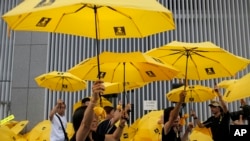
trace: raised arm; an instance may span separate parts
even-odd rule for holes
[[[103,81],[99,80],[95,81],[92,87],[92,97],[90,102],[86,109],[86,110],[84,114],[84,118],[83,118],[80,126],[78,130],[77,129],[76,137],[76,141],[84,141],[88,135],[90,131],[91,124],[94,117],[94,110],[93,110],[99,98],[99,95],[101,92],[102,94],[105,89],[104,84],[103,86]]]
[[[180,109],[181,109],[182,103],[184,103],[186,95],[186,93],[184,90],[180,95],[180,101],[178,102],[177,103],[173,110],[170,112],[169,120],[165,123],[164,124],[164,134],[168,134],[169,131],[173,124],[175,119],[178,117]]]
[[[119,141],[121,136],[123,132],[123,130],[128,119],[128,112],[131,108],[131,105],[129,104],[128,103],[125,107],[125,109],[122,109],[120,113],[120,122],[118,128],[116,128],[115,132],[112,134],[106,134],[105,137],[105,141]]]
[[[63,101],[60,99],[59,99],[56,104],[50,112],[49,117],[50,121],[52,121],[54,116],[54,114],[56,114],[57,113],[59,109],[61,104],[62,104]]]

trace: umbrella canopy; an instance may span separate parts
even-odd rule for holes
[[[222,77],[233,77],[239,71],[245,68],[250,64],[250,60],[240,57],[236,56],[229,52],[221,48],[210,42],[191,43],[185,42],[174,41],[164,46],[153,49],[147,52],[146,54],[157,57],[179,69],[182,72],[176,78],[185,78],[185,80],[189,79],[194,80],[201,80],[217,78]]]
[[[189,136],[189,140],[192,141],[213,141],[212,136],[212,134],[210,128],[202,128],[197,127],[193,128],[193,129],[191,133]]]
[[[0,126],[0,140],[3,141],[16,141],[17,135],[6,126]]]
[[[41,87],[47,88],[51,90],[62,91],[76,91],[81,90],[86,88],[86,82],[68,72],[63,72],[54,71],[44,74],[41,75],[35,78],[36,83]]]
[[[28,120],[22,120],[24,121],[19,121],[15,126],[11,128],[11,132],[12,130],[16,135],[20,133],[26,126],[29,122]]]
[[[104,95],[117,93],[121,93],[125,90],[125,91],[131,90],[145,86],[148,83],[138,82],[126,82],[125,85],[125,89],[124,90],[123,86],[124,84],[122,83],[116,83],[104,82],[105,89],[104,94]]]
[[[250,73],[248,73],[248,74],[239,79],[238,79],[236,83],[230,85],[227,89],[224,95],[223,94],[223,99],[228,102],[232,102],[238,100],[248,97],[250,97],[250,92],[249,94],[250,88],[249,89],[250,79]]]
[[[149,113],[145,115],[140,119],[138,124],[137,125],[137,130],[135,136],[133,137],[133,141],[160,141],[161,139],[162,125],[157,123],[161,116],[162,116],[163,112],[164,111],[160,110],[158,111],[152,111]]]
[[[161,32],[174,29],[175,27],[173,19],[172,12],[170,11],[158,2],[154,0],[137,0],[135,3],[134,0],[124,0],[120,1],[114,0],[57,0],[50,1],[46,0],[45,1],[37,0],[29,1],[31,0],[26,0],[2,16],[11,29],[18,30],[63,33],[76,35],[90,37],[96,39],[97,55],[99,54],[99,39],[116,38],[125,38],[142,37]],[[100,74],[99,62],[99,58],[97,57],[98,66],[97,69]]]
[[[178,70],[164,62],[159,59],[149,56],[140,52],[120,53],[104,52],[99,55],[100,61],[100,73],[98,76],[97,66],[97,61],[96,57],[91,58],[83,61],[69,70],[69,72],[75,75],[84,80],[97,80],[99,76],[104,82],[121,82],[119,83],[128,82],[148,82],[160,80],[170,80],[176,76],[179,72]]]
[[[44,120],[40,122],[33,127],[30,131],[25,134],[26,139],[30,141],[34,141],[39,139],[41,136],[45,136],[47,137],[46,140],[48,140],[50,135],[51,125],[51,124],[50,120]]]
[[[238,81],[236,79],[232,79],[230,80],[224,80],[217,84],[218,87],[221,88],[227,88],[231,85],[232,85]]]
[[[187,86],[186,89],[186,93],[187,93],[185,98],[185,102],[201,102],[213,99],[217,96],[216,92],[211,88],[199,85],[195,85],[193,86]],[[169,101],[179,102],[179,96],[183,90],[185,86],[184,86],[171,90],[168,94],[167,92],[166,96]]]
[[[126,124],[123,130],[122,135],[120,139],[120,141],[132,141],[132,140],[135,135],[137,131],[137,127],[140,120],[140,118],[137,119],[137,120],[133,122],[129,127],[128,124]],[[117,128],[119,125],[119,120],[116,124]]]
[[[114,0],[57,0],[50,1],[31,0],[26,0],[2,16],[2,17],[7,23],[10,28],[14,30],[50,32],[65,33],[82,36],[101,39],[110,38],[120,38],[143,37],[160,32],[175,29],[172,12],[170,11],[158,2],[154,0],[137,0],[135,3],[134,0],[124,0],[120,1]]]

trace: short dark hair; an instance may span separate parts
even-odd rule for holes
[[[114,107],[110,106],[105,106],[104,109],[107,114],[110,114],[111,111],[114,110]]]
[[[82,104],[84,104],[89,101],[90,101],[90,98],[88,97],[82,99]]]
[[[163,120],[164,124],[169,121],[170,114],[171,112],[175,107],[169,107],[163,110],[163,119],[164,121]],[[179,116],[181,117],[181,112],[179,112]]]

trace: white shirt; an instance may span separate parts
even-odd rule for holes
[[[65,136],[60,122],[57,116],[54,113],[53,118],[51,122],[52,125],[51,126],[50,141],[63,141],[65,140]],[[64,128],[66,132],[67,122],[66,118],[65,116],[61,116],[58,114],[56,114],[60,117],[64,127]]]

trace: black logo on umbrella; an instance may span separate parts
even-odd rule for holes
[[[103,78],[105,77],[106,73],[107,72],[100,72],[99,75],[99,77],[97,75],[97,78]]]
[[[128,133],[124,133],[123,136],[124,140],[125,139],[129,137]]]
[[[156,75],[151,71],[146,71],[146,74],[150,77],[156,77]]]
[[[37,22],[36,26],[41,27],[46,27],[47,25],[51,20],[51,18],[42,17],[38,23]]]
[[[67,89],[68,88],[67,84],[62,84],[62,88]]]
[[[212,75],[216,73],[215,72],[213,68],[205,68],[205,70],[208,75]]]
[[[125,28],[126,27],[114,27],[115,36],[116,35],[121,36],[122,34],[122,36],[126,35]]]

